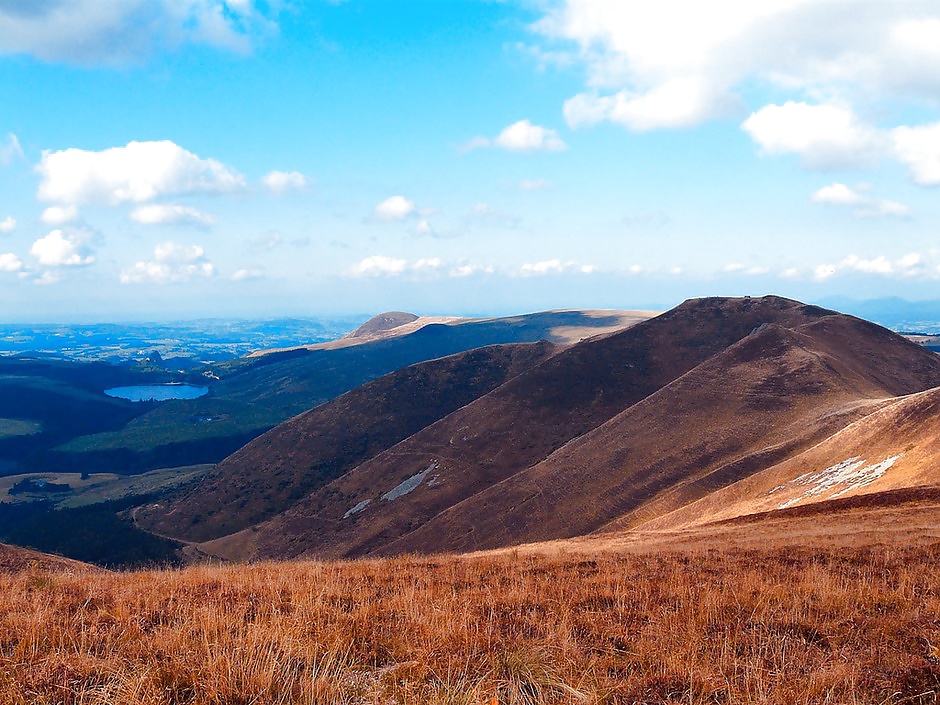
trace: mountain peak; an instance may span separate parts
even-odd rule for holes
[[[412,313],[397,311],[391,311],[378,314],[347,335],[346,338],[360,338],[369,337],[388,330],[416,321],[420,317]]]

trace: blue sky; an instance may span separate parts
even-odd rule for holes
[[[811,301],[833,296],[940,299],[940,7],[935,0],[792,0],[636,3],[629,0],[430,1],[327,0],[0,0],[0,294],[6,320],[85,321],[340,314],[402,309],[429,314],[492,314],[567,307],[666,307],[690,296],[777,293]]]

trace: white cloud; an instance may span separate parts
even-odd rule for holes
[[[263,278],[264,276],[264,271],[259,268],[244,268],[235,271],[231,276],[231,280],[236,282],[253,280]]]
[[[415,233],[419,235],[434,235],[434,230],[433,228],[427,219],[420,219],[415,228]]]
[[[380,255],[374,255],[364,259],[347,271],[346,276],[395,277],[409,274],[413,277],[437,277],[443,274],[453,277],[464,277],[480,273],[493,273],[496,269],[490,265],[485,266],[466,263],[452,264],[438,257],[432,257],[420,258],[411,262],[403,258],[396,258]]]
[[[130,214],[130,218],[136,222],[149,225],[164,224],[187,224],[205,227],[215,224],[215,217],[188,206],[168,204],[150,204],[135,208]]]
[[[0,233],[6,234],[13,232],[16,228],[17,223],[16,219],[11,216],[7,216],[7,217],[0,221]]]
[[[393,258],[381,255],[374,255],[364,259],[356,265],[350,270],[350,274],[354,275],[369,276],[394,276],[399,275],[406,271],[408,265],[407,260],[403,259]]]
[[[940,185],[940,122],[929,125],[914,127],[899,127],[890,132],[896,157],[909,168],[912,179],[918,184],[930,186]]]
[[[521,266],[521,273],[528,275],[542,275],[552,273],[560,273],[565,270],[560,260],[555,259],[531,263],[526,263]]]
[[[0,165],[4,165],[9,164],[17,158],[24,158],[24,154],[19,141],[16,135],[12,133],[8,133],[2,143],[0,143]],[[3,42],[0,42],[1,47]]]
[[[120,278],[121,283],[153,283],[162,284],[174,282],[184,282],[197,277],[204,278],[212,277],[215,272],[214,265],[206,258],[203,248],[197,245],[190,246],[182,245],[172,242],[165,242],[155,247],[153,259],[149,261],[141,261],[122,271]]]
[[[464,263],[451,268],[449,272],[450,276],[460,278],[482,273],[487,274],[491,274],[495,272],[495,268],[491,265],[484,266],[467,263]]]
[[[415,262],[411,267],[414,270],[420,272],[436,271],[445,265],[440,258],[421,258]]]
[[[812,194],[811,201],[818,204],[840,206],[855,206],[854,215],[866,218],[872,218],[892,216],[897,217],[909,217],[910,209],[905,205],[894,201],[877,199],[866,196],[848,186],[838,182],[822,188]]]
[[[870,259],[864,259],[854,255],[850,255],[842,262],[841,267],[865,273],[884,274],[893,274],[894,268],[889,260],[885,256],[880,256]]]
[[[534,29],[586,68],[587,90],[568,101],[564,111],[573,127],[608,119],[635,130],[694,125],[741,109],[744,89],[762,85],[791,92],[795,96],[842,96],[851,101],[901,95],[933,103],[940,88],[940,21],[936,0],[876,0],[833,2],[829,0],[714,0],[708,3],[673,0],[646,3],[617,0],[561,0],[552,4]]]
[[[373,211],[373,215],[376,219],[384,221],[398,221],[403,220],[415,214],[417,210],[415,203],[400,195],[396,195],[388,198],[377,205]]]
[[[526,119],[512,124],[503,129],[499,135],[492,139],[481,136],[476,137],[462,146],[462,151],[469,151],[474,149],[494,147],[517,153],[529,153],[541,151],[555,152],[567,149],[567,145],[558,135],[556,130],[532,124],[530,120]]]
[[[789,101],[782,105],[768,105],[755,112],[741,126],[761,149],[762,153],[770,155],[795,154],[800,156],[805,167],[817,169],[840,168],[862,165],[871,161],[881,151],[881,137],[875,129],[859,123],[851,110],[831,105],[813,105]]]
[[[884,255],[878,255],[867,259],[853,254],[846,257],[837,264],[826,264],[817,266],[814,271],[814,275],[817,280],[823,281],[841,273],[856,273],[888,277],[919,278],[936,278],[940,271],[937,267],[932,265],[921,253],[912,252],[893,260]],[[936,265],[936,256],[934,256],[934,265]]]
[[[53,267],[68,266],[81,266],[93,263],[95,259],[88,251],[85,245],[85,236],[81,233],[71,232],[67,233],[57,228],[34,242],[29,253],[36,258],[41,265]]]
[[[278,3],[254,3],[246,0],[29,0],[10,0],[0,5],[0,54],[29,54],[45,61],[58,61],[76,64],[117,64],[145,57],[156,49],[171,49],[184,44],[202,44],[239,52],[248,51],[254,40],[273,29],[270,11],[262,11]]]
[[[23,265],[19,257],[12,253],[2,253],[0,256],[0,272],[15,272],[21,270]]]
[[[812,194],[811,201],[818,204],[843,205],[857,205],[866,201],[866,198],[844,184],[840,183],[834,183],[830,185],[821,188]]]
[[[42,272],[39,277],[32,280],[34,284],[42,286],[55,284],[61,280],[60,274],[57,271],[47,270]]]
[[[792,279],[796,278],[800,276],[800,269],[793,267],[784,270],[779,273],[782,278]]]
[[[868,218],[895,217],[906,218],[910,216],[910,208],[904,204],[895,201],[885,200],[872,200],[864,207],[858,210],[857,213],[860,217]]]
[[[308,180],[302,173],[294,171],[294,172],[273,171],[262,177],[262,183],[273,192],[278,193],[284,193],[294,190],[303,190],[308,184]]]
[[[556,130],[546,128],[534,125],[528,120],[521,120],[505,128],[494,141],[495,146],[511,151],[523,152],[544,151],[560,151],[566,149],[566,145],[558,136]]]
[[[64,206],[51,206],[45,209],[41,215],[40,220],[45,223],[51,225],[62,225],[77,220],[80,214],[79,209],[74,205],[68,205]]]
[[[245,186],[244,177],[215,159],[203,159],[169,141],[133,142],[124,147],[116,147],[97,152],[72,148],[56,152],[45,152],[36,170],[42,177],[37,196],[41,201],[74,205],[93,203],[111,205],[148,202],[158,197],[199,193],[219,193],[237,191]]]
[[[574,128],[589,126],[605,121],[619,123],[637,132],[663,128],[679,128],[693,126],[710,117],[716,117],[737,111],[738,103],[723,96],[710,95],[707,83],[695,78],[675,78],[644,93],[621,91],[613,95],[600,95],[596,92],[578,94],[564,103],[564,113],[567,123]]]

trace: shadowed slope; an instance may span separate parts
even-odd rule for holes
[[[758,299],[697,299],[621,333],[584,342],[556,355],[490,393],[368,461],[299,503],[293,509],[250,532],[211,543],[206,550],[229,557],[319,555],[359,555],[377,550],[416,529],[445,510],[535,464],[572,439],[589,432],[766,323],[776,322],[794,327],[818,320],[832,313],[777,297]],[[443,548],[444,535],[427,528],[428,550]],[[481,515],[467,521],[499,523]]]
[[[219,464],[201,483],[167,505],[150,505],[136,515],[141,526],[158,533],[193,540],[205,540],[237,531],[274,515],[369,458],[486,393],[554,353],[555,348],[549,342],[486,347],[408,367],[375,380],[292,419],[262,435]]]

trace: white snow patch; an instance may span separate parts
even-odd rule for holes
[[[424,470],[408,478],[391,490],[382,496],[382,499],[389,501],[396,499],[409,493],[418,488],[427,476],[439,467],[437,461],[432,461],[430,465]]]
[[[878,463],[868,465],[866,461],[857,456],[850,458],[819,472],[806,473],[783,485],[776,487],[767,494],[771,494],[785,488],[802,487],[806,488],[801,495],[779,505],[778,509],[783,509],[795,505],[803,500],[828,494],[827,499],[834,499],[850,491],[864,487],[876,481],[903,456],[903,453],[885,459]]]
[[[371,501],[371,499],[366,499],[361,501],[351,508],[344,514],[342,518],[345,519],[364,510]]]

